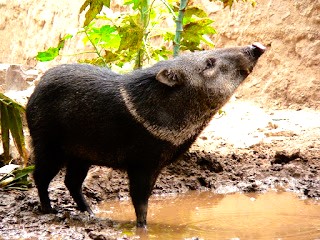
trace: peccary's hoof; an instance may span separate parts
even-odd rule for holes
[[[82,207],[78,207],[78,210],[82,212],[88,212],[90,216],[94,216],[95,215],[89,206],[84,207],[80,208]]]
[[[46,214],[54,214],[58,213],[58,211],[50,206],[50,207],[41,206],[40,211],[41,213]]]
[[[136,227],[142,229],[147,229],[147,225],[146,222],[137,222]]]
[[[89,208],[87,211],[88,212],[90,216],[95,216],[94,212]]]

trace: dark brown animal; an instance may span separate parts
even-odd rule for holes
[[[125,75],[119,75],[107,69],[89,65],[75,64],[58,66],[46,72],[30,98],[26,111],[28,124],[33,142],[35,162],[34,178],[38,191],[43,212],[52,212],[48,191],[49,183],[62,167],[66,166],[65,184],[80,210],[92,213],[82,194],[82,184],[91,165],[100,165],[125,170],[128,175],[130,183],[130,193],[136,214],[138,227],[146,227],[148,200],[159,173],[163,167],[173,162],[187,150],[215,114],[228,100],[237,88],[250,73],[265,49],[261,44],[257,43],[249,46],[197,52],[183,55],[174,59],[160,62],[149,68],[137,70]]]

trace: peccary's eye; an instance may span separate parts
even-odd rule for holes
[[[206,61],[206,69],[211,68],[213,68],[214,67],[216,63],[216,59],[214,58],[208,58]]]
[[[250,71],[248,70],[238,70],[239,74],[244,77],[247,77],[249,75]]]

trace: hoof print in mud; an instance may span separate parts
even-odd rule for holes
[[[216,160],[211,158],[210,154],[206,154],[208,155],[199,158],[197,162],[202,169],[206,170],[206,169],[212,172],[219,173],[223,171],[223,166]]]
[[[290,153],[289,153],[286,151],[278,151],[275,153],[274,160],[270,163],[275,164],[286,164],[294,160],[299,159],[303,160],[304,159],[300,152],[300,150],[296,150]]]

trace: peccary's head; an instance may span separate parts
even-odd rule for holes
[[[188,88],[200,92],[210,99],[210,102],[216,104],[215,108],[219,108],[231,97],[235,90],[252,71],[258,59],[265,52],[265,47],[259,43],[255,43],[244,47],[226,48],[192,53],[180,56],[174,59],[170,65],[165,66],[160,70],[156,76],[157,80],[170,87],[175,88],[175,87]]]
[[[194,141],[196,137],[208,123],[213,115],[227,102],[237,88],[253,69],[258,59],[265,51],[265,47],[258,42],[249,46],[197,52],[179,56],[175,59],[160,62],[145,70],[140,70],[134,71],[130,77],[135,80],[125,82],[126,86],[120,89],[121,95],[129,111],[134,117],[139,122],[155,137],[172,143],[173,145],[178,146],[185,142],[190,142]]]

